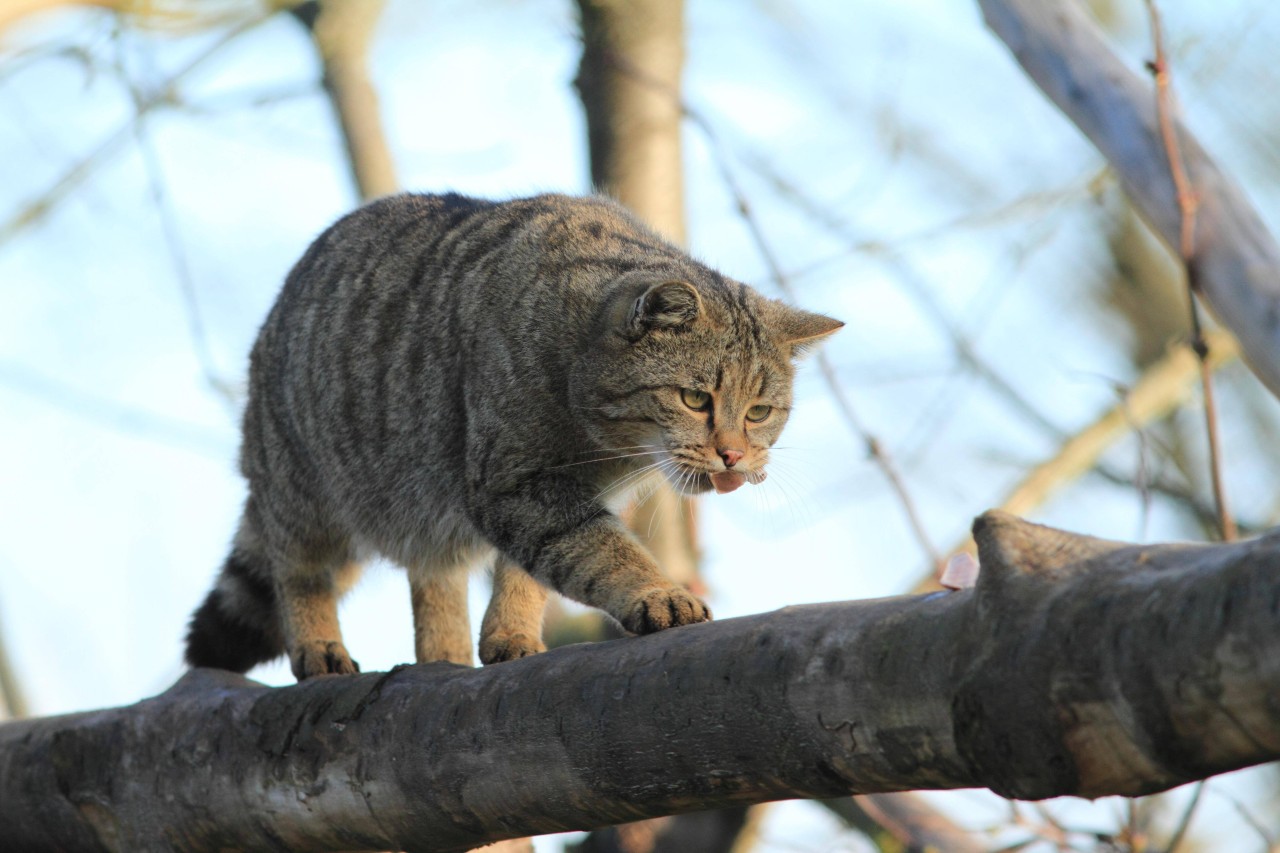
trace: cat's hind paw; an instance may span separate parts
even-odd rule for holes
[[[479,654],[482,664],[487,665],[518,659],[547,651],[540,637],[522,633],[500,633],[481,637],[479,648]]]
[[[621,621],[623,628],[634,634],[648,634],[674,627],[708,621],[712,619],[710,608],[700,599],[683,589],[673,587],[650,592],[633,603]]]
[[[300,681],[316,676],[344,674],[354,674],[360,671],[359,666],[351,657],[341,642],[320,640],[303,643],[291,650],[290,656],[291,668],[296,678]]]

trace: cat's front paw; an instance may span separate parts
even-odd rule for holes
[[[621,622],[625,629],[634,634],[647,634],[673,627],[708,621],[712,618],[710,609],[698,598],[685,590],[673,587],[650,592],[631,605]]]
[[[341,642],[329,641],[310,641],[299,645],[290,651],[290,660],[292,672],[299,681],[316,676],[340,674],[354,674],[359,672],[359,666],[351,657]]]
[[[513,660],[547,651],[540,637],[522,633],[504,633],[480,637],[479,654],[482,664],[487,665]]]

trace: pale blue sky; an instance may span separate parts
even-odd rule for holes
[[[280,16],[229,44],[178,85],[181,107],[158,109],[40,222],[0,241],[0,625],[35,714],[128,703],[165,688],[180,673],[181,633],[223,558],[245,491],[236,471],[236,397],[253,337],[287,269],[323,227],[354,204],[310,44],[293,21]],[[860,415],[898,458],[936,546],[947,547],[1059,440],[1010,409],[988,386],[957,367],[953,351],[917,295],[923,292],[1026,399],[1064,432],[1082,427],[1115,401],[1114,383],[1133,379],[1122,326],[1099,311],[1095,283],[1107,270],[1102,222],[1119,206],[1114,186],[1090,189],[1103,164],[1078,133],[1037,94],[968,3],[744,2],[690,1],[686,99],[712,123],[803,304],[849,322],[828,350]],[[587,191],[583,122],[571,85],[579,52],[570,2],[391,2],[375,42],[373,69],[401,179],[406,188],[508,196],[543,190]],[[705,569],[719,617],[759,612],[795,603],[889,595],[906,589],[925,566],[900,510],[810,366],[799,379],[799,403],[767,485],[703,501]],[[115,66],[144,94],[214,41],[129,30],[113,39],[110,18],[87,10],[48,15],[6,34],[0,69],[0,226],[129,122],[134,103]],[[1280,221],[1272,99],[1258,100],[1275,82],[1266,48],[1280,31],[1280,6],[1242,0],[1165,10],[1189,124],[1243,181],[1268,223]],[[691,251],[777,296],[700,132],[686,128]],[[1135,491],[1087,479],[1037,512],[1035,518],[1116,539],[1187,536],[1183,517],[1158,500],[1147,521]],[[396,570],[376,566],[343,609],[344,630],[354,654],[370,671],[405,661],[413,649],[405,582]],[[1274,399],[1225,395],[1228,471],[1242,513],[1275,522],[1274,473],[1238,422],[1252,406],[1277,419]],[[1134,1],[1121,43],[1135,66],[1144,55],[1141,3]],[[781,819],[819,849],[830,826],[805,810]],[[157,174],[180,252],[169,250],[150,177]],[[210,363],[202,366],[180,269],[187,274]],[[87,50],[97,69],[68,56],[22,54],[54,44]],[[1139,443],[1131,439],[1109,458],[1132,470]],[[206,366],[233,389],[230,401],[204,381]],[[274,684],[291,680],[279,665],[255,673]],[[801,198],[780,191],[773,172],[796,187]]]

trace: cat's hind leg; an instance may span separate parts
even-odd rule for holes
[[[292,671],[299,681],[319,675],[359,673],[359,666],[350,656],[343,642],[337,614],[337,602],[359,575],[361,566],[344,555],[329,554],[322,558],[290,560],[277,570],[276,575],[282,622]]]
[[[547,590],[523,569],[500,554],[494,566],[493,592],[482,622],[479,646],[480,661],[486,665],[516,659],[545,651],[546,647],[542,639],[542,623],[547,594]]]

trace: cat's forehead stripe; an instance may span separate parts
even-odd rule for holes
[[[744,324],[752,342],[757,348],[763,344],[758,320],[754,311],[749,303],[749,289],[743,284],[735,282],[736,286],[736,298],[740,310],[734,314],[735,323]]]

